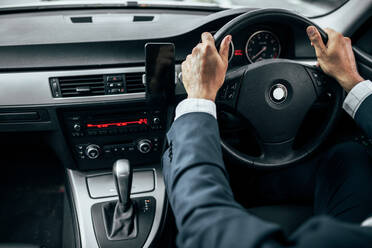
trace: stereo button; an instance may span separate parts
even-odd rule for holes
[[[123,77],[119,75],[116,75],[112,76],[108,76],[107,79],[108,82],[114,82],[123,81]]]
[[[138,142],[137,147],[140,152],[144,154],[149,153],[151,151],[152,145],[151,141],[147,139],[143,139]]]
[[[96,131],[88,131],[88,135],[94,136],[98,134],[98,132]]]
[[[154,117],[153,119],[153,123],[156,125],[160,124],[160,118],[158,117]]]
[[[74,130],[78,132],[81,130],[81,125],[79,123],[75,123],[73,127]]]
[[[88,146],[87,147],[85,151],[86,156],[91,159],[97,159],[99,157],[100,153],[100,147],[98,145],[92,144]]]

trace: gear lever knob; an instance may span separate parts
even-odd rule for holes
[[[130,196],[132,184],[132,179],[133,175],[130,164],[129,160],[125,159],[119,159],[114,163],[113,168],[113,175],[115,183],[119,198],[119,203],[121,206],[124,212],[130,208],[131,204]]]

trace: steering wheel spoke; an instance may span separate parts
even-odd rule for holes
[[[278,164],[282,163],[283,160],[289,160],[293,158],[296,152],[293,149],[294,138],[286,141],[278,143],[264,143],[260,142],[261,152],[262,150],[262,155],[256,159],[255,163],[256,165],[260,163],[261,161],[264,162],[264,161],[269,162],[272,164]]]
[[[324,73],[320,68],[316,67],[305,66],[305,67],[308,72],[313,84],[317,94],[317,96],[320,96],[325,93],[331,88],[337,86],[335,87],[339,87],[337,83],[335,84],[334,85],[335,80],[325,74]]]
[[[226,73],[225,80],[223,85],[220,89],[217,95],[216,100],[217,103],[227,106],[232,109],[235,109],[239,91],[241,85],[241,81],[245,71],[245,67],[242,67],[237,69],[229,71]]]

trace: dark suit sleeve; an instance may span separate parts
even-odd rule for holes
[[[264,247],[268,248],[281,247],[334,247],[329,245],[337,235],[330,235],[335,230],[341,231],[342,235],[352,232],[356,232],[354,240],[357,240],[362,235],[355,230],[350,230],[339,225],[326,218],[313,219],[302,227],[293,237],[285,237],[279,226],[262,220],[246,212],[244,208],[235,201],[228,181],[228,177],[223,163],[217,122],[213,116],[205,113],[189,113],[178,118],[173,124],[167,135],[170,146],[163,156],[163,171],[169,199],[175,216],[179,234],[177,238],[178,247],[212,247],[216,248],[223,247]],[[347,247],[344,242],[337,242],[338,247]],[[325,246],[313,246],[322,242]],[[371,235],[369,241],[372,241],[372,231],[369,230]]]
[[[362,129],[369,138],[372,138],[372,95],[368,97],[362,102],[357,111],[354,118],[356,122]]]

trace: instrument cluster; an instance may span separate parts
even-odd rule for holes
[[[273,32],[265,30],[259,30],[250,36],[245,46],[245,54],[248,60],[252,63],[257,62],[261,60],[268,59],[274,59],[280,56],[281,49],[281,45],[279,40]]]
[[[287,30],[283,30],[283,28],[275,28],[267,26],[260,27],[250,28],[241,32],[237,34],[231,34],[233,36],[229,54],[229,66],[231,67],[240,66],[257,62],[266,59],[289,58],[292,56],[288,48],[290,45],[288,41],[291,33]]]

